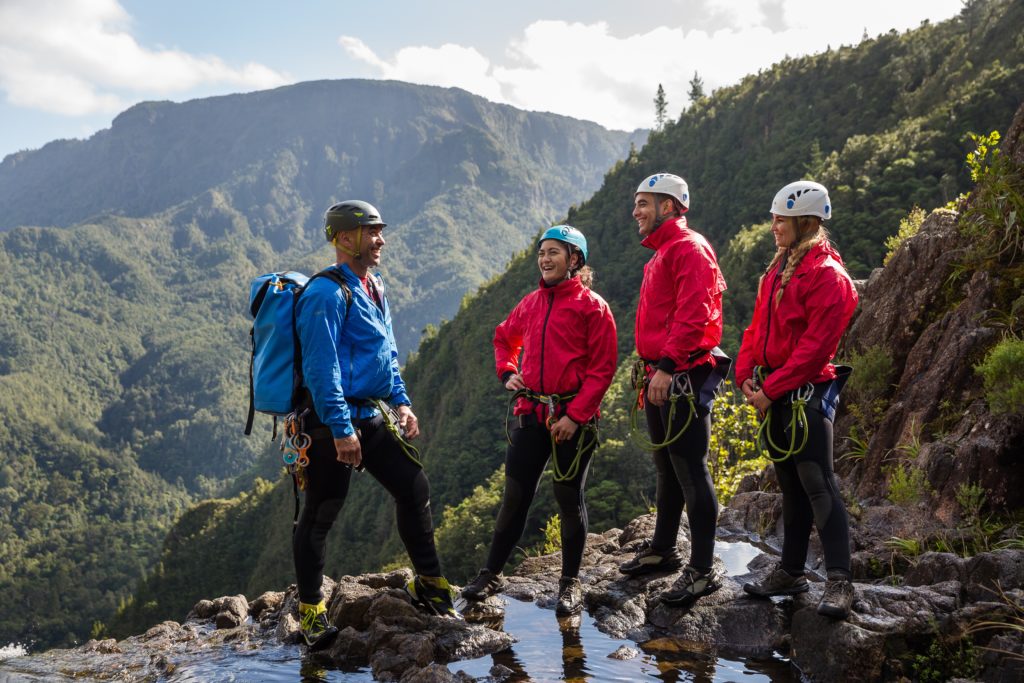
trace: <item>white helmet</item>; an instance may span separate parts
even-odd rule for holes
[[[814,215],[826,220],[830,219],[832,214],[830,200],[827,189],[817,182],[802,180],[787,185],[777,192],[773,200],[771,210],[772,214],[784,216],[797,216]]]
[[[635,194],[643,193],[656,193],[669,195],[677,200],[685,209],[689,209],[689,201],[688,186],[684,179],[676,175],[668,173],[657,173],[646,178],[638,187]]]

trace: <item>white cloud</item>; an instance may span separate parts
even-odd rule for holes
[[[495,101],[503,101],[500,86],[490,73],[491,66],[488,60],[475,48],[446,43],[437,48],[421,46],[411,46],[400,49],[391,61],[382,60],[360,39],[349,36],[341,36],[337,41],[350,56],[379,70],[383,78],[448,87],[459,87]]]
[[[609,128],[628,129],[653,125],[653,97],[659,83],[668,95],[670,116],[675,116],[687,103],[688,84],[695,71],[703,78],[706,92],[732,83],[786,57],[817,53],[832,47],[859,42],[865,29],[872,36],[893,29],[915,28],[923,16],[950,17],[960,8],[960,0],[935,0],[895,3],[888,0],[863,0],[859,3],[795,0],[706,0],[703,29],[663,26],[629,36],[614,36],[606,21],[588,24],[541,20],[526,26],[521,38],[510,43],[501,63],[493,63],[472,47],[447,44],[437,47],[419,46],[402,48],[390,59],[380,57],[359,39],[343,36],[338,41],[350,56],[378,70],[381,77],[435,85],[458,86],[492,100],[531,110],[550,111],[599,122]]]
[[[250,63],[235,69],[214,56],[196,56],[174,49],[148,49],[140,45],[128,31],[130,18],[116,0],[3,0],[0,4],[0,87],[12,104],[68,115],[83,115],[98,112],[116,112],[140,98],[163,97],[205,85],[222,85],[238,88],[261,89],[280,85],[290,81],[285,76],[263,65]]]

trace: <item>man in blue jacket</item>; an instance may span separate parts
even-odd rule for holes
[[[312,279],[296,305],[296,325],[301,344],[303,377],[314,408],[305,418],[306,431],[313,439],[305,472],[305,502],[292,537],[299,596],[302,636],[312,649],[326,647],[338,632],[327,616],[321,587],[327,535],[345,501],[353,468],[366,469],[395,499],[398,530],[417,575],[406,588],[415,602],[436,614],[457,617],[449,584],[442,574],[434,543],[427,477],[404,440],[416,438],[420,431],[400,371],[390,312],[381,277],[369,270],[380,265],[384,223],[375,207],[363,201],[345,201],[332,206],[325,215],[325,236],[336,249],[336,267],[348,285],[350,294],[326,276]]]

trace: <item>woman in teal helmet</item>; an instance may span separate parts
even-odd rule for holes
[[[516,400],[505,462],[505,488],[486,564],[462,593],[468,601],[479,601],[498,592],[505,583],[500,573],[523,533],[530,507],[547,463],[552,460],[554,493],[560,509],[562,552],[562,569],[556,613],[563,617],[580,613],[583,606],[582,586],[578,578],[587,532],[587,516],[584,495],[585,478],[597,443],[596,424],[600,402],[612,380],[617,365],[617,343],[615,323],[607,303],[590,289],[592,274],[588,265],[587,240],[579,230],[565,224],[546,229],[538,243],[537,261],[541,276],[538,288],[526,295],[496,329],[493,340],[497,375]]]

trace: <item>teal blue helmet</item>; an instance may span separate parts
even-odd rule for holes
[[[570,246],[570,252],[574,248],[579,251],[582,257],[581,267],[586,264],[588,257],[588,250],[586,238],[580,231],[573,227],[568,225],[557,225],[547,229],[542,235],[538,241],[538,245],[545,240],[551,239],[563,242]]]

